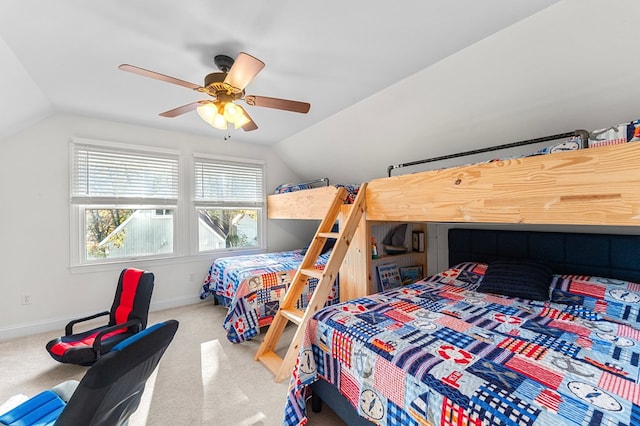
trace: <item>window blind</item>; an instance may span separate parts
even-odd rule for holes
[[[71,187],[72,197],[85,199],[94,198],[119,198],[165,200],[177,200],[178,196],[179,166],[179,156],[165,153],[133,151],[93,145],[74,145],[73,152],[73,166]]]
[[[194,158],[194,176],[195,202],[201,202],[223,204],[264,205],[264,188],[263,177],[264,171],[263,164],[239,163],[200,158]]]

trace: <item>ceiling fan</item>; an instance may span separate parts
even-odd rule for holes
[[[233,101],[243,100],[249,105],[302,113],[307,113],[311,107],[309,103],[284,99],[251,95],[245,95],[245,88],[262,69],[266,65],[262,61],[244,52],[240,52],[235,60],[225,55],[216,55],[213,61],[221,71],[208,74],[204,79],[204,85],[202,86],[152,71],[128,64],[122,64],[117,68],[121,70],[175,84],[209,95],[214,99],[196,101],[158,114],[163,117],[175,117],[196,109],[202,119],[216,128],[227,131],[228,123],[232,123],[236,129],[241,128],[245,131],[251,131],[259,128],[244,108]]]

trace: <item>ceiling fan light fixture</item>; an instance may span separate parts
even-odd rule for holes
[[[240,107],[232,102],[227,102],[224,107],[224,116],[227,121],[236,124],[238,120],[240,120],[244,115]]]
[[[238,129],[243,127],[251,121],[246,115],[243,110],[242,112],[241,110],[241,114],[239,117],[234,123],[235,129]]]
[[[216,114],[212,123],[209,123],[215,128],[221,130],[227,130],[228,126],[227,121],[222,114]]]
[[[197,107],[197,112],[202,120],[210,124],[212,123],[214,118],[217,113],[217,107],[213,103],[207,102]]]
[[[224,111],[223,106],[216,102],[209,102],[204,104],[197,107],[197,111],[202,120],[206,122],[215,128],[222,130],[227,130],[227,121],[224,116]]]

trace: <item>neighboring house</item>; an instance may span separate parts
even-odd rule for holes
[[[199,251],[226,248],[226,235],[223,228],[209,216],[201,210],[198,210],[199,244]]]
[[[108,258],[137,256],[151,254],[172,253],[172,222],[169,218],[173,211],[167,210],[140,209],[135,212],[99,243],[99,247],[104,247]],[[227,235],[217,221],[200,210],[198,223],[200,250],[208,250],[223,249],[227,247]],[[247,245],[252,246],[257,245],[257,223],[250,215],[239,214],[232,219],[233,233]],[[123,234],[125,238],[115,238]],[[119,245],[114,241],[124,241]]]
[[[233,219],[232,224],[235,226],[237,235],[245,238],[246,245],[254,246],[258,246],[257,235],[257,223],[255,219],[248,215],[244,214],[239,214]]]
[[[211,217],[201,210],[199,210],[199,250],[202,251],[227,248],[227,238],[229,234],[236,235],[243,246],[257,246],[257,223],[255,219],[248,215],[244,214],[237,214],[231,221],[231,228],[227,234],[217,220]]]
[[[171,218],[172,211],[163,209],[156,210],[146,209],[137,210],[104,239],[99,243],[99,247],[106,247],[107,257],[111,258],[120,257],[138,256],[152,254],[172,253],[173,229],[173,222]],[[119,246],[115,243],[115,236],[124,233],[124,243]]]

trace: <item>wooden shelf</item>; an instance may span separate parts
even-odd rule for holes
[[[399,258],[409,256],[424,255],[424,253],[422,252],[409,251],[405,253],[393,254],[389,254],[381,255],[376,258],[372,258],[372,262],[374,262],[378,260],[386,260],[394,258]]]
[[[427,270],[427,252],[410,251],[398,254],[380,254],[376,260],[371,258],[371,241],[372,237],[376,239],[379,253],[385,253],[381,243],[386,235],[396,226],[402,223],[409,224],[405,238],[405,245],[411,247],[411,236],[413,230],[420,230],[426,233],[426,224],[419,222],[401,222],[367,221],[363,219],[355,235],[340,272],[340,300],[344,301],[378,292],[379,287],[376,267],[381,264],[388,263],[397,263],[399,267],[414,266],[422,266],[423,272]]]
[[[422,252],[410,251],[411,252],[391,255],[384,255],[380,256],[376,259],[371,259],[371,291],[375,292],[379,292],[379,286],[377,270],[377,266],[384,264],[393,263],[397,264],[399,268],[411,266],[421,266],[423,270],[423,275],[426,268],[426,253]]]

